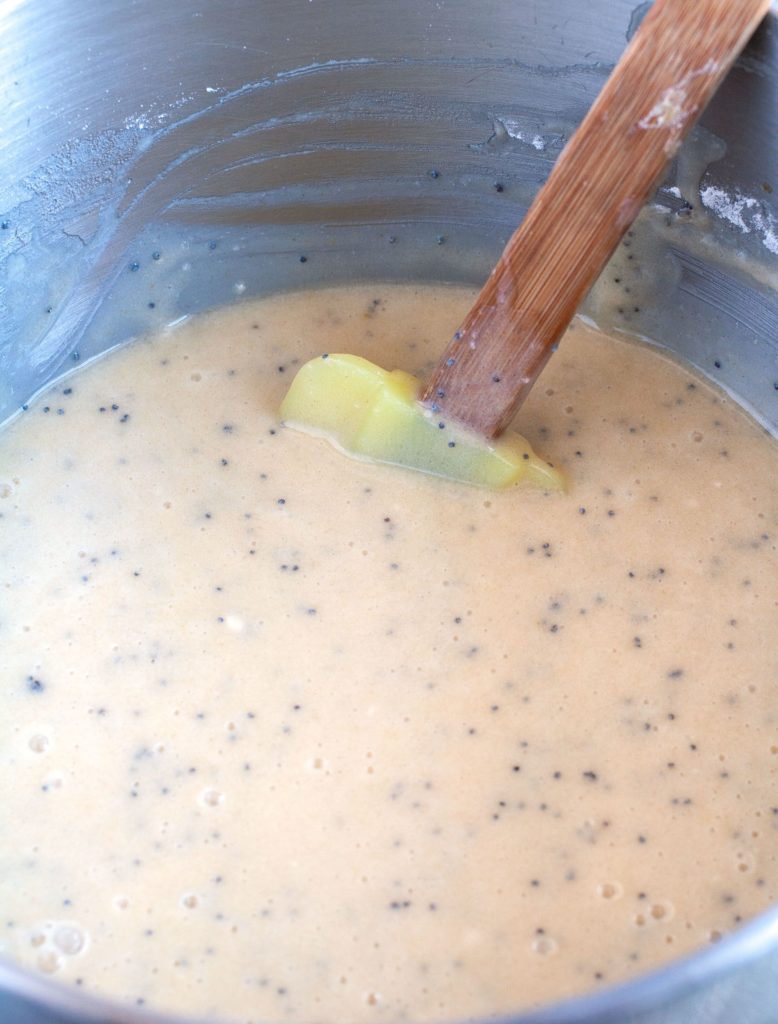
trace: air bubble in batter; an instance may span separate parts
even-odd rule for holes
[[[78,954],[84,948],[85,940],[85,936],[83,932],[79,927],[69,924],[62,924],[54,931],[54,944],[60,952],[68,956],[72,956]]]
[[[224,800],[224,794],[214,788],[210,787],[204,790],[200,793],[199,800],[202,805],[211,808],[220,805]]]
[[[551,937],[545,934],[534,937],[532,944],[532,949],[534,953],[543,956],[547,956],[555,954],[558,950],[558,943]]]
[[[597,886],[597,895],[601,898],[607,900],[615,900],[620,898],[623,894],[623,886],[618,882],[606,882]]]
[[[38,968],[44,973],[49,974],[55,974],[62,966],[62,959],[56,952],[52,951],[41,952],[38,958],[37,963]]]

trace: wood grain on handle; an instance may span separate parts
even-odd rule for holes
[[[432,374],[422,400],[489,438],[505,430],[549,357],[581,301],[654,188],[671,157],[771,4],[770,0],[656,0],[588,114],[559,157],[551,173]]]

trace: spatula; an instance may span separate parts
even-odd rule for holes
[[[519,437],[494,442],[505,431],[555,348],[581,301],[651,193],[665,167],[770,5],[772,0],[656,0],[582,123],[565,147],[551,173],[425,385],[398,370],[390,374],[357,357],[331,355],[303,366],[281,410],[288,423],[326,436],[352,454],[489,486],[502,486],[527,477],[548,487],[562,483]]]

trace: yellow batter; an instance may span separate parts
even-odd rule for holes
[[[716,939],[777,897],[778,454],[775,445],[727,399],[648,348],[610,339],[578,326],[569,333],[519,417],[518,428],[569,475],[567,495],[515,489],[497,494],[345,458],[327,444],[279,426],[277,408],[298,363],[326,350],[354,351],[384,365],[424,372],[473,299],[469,291],[378,286],[289,296],[227,309],[126,349],[48,392],[0,437],[0,905],[0,950],[24,965],[131,1003],[247,1021],[338,1022],[429,1020],[501,1013],[621,980]]]

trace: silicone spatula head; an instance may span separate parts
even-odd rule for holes
[[[291,422],[334,438],[347,452],[488,486],[502,486],[523,478],[559,487],[560,476],[536,457],[522,438],[488,441],[504,432],[555,348],[577,307],[650,194],[662,172],[748,38],[772,4],[769,0],[656,0],[587,115],[559,157],[551,173],[431,375],[421,396],[414,378],[342,356],[329,357],[327,370],[315,362],[302,369],[282,413]],[[465,429],[454,437],[453,422]]]
[[[517,434],[508,434],[494,443],[455,426],[419,402],[421,381],[401,370],[387,371],[363,358],[354,355],[326,354],[301,366],[281,406],[281,416],[287,424],[328,439],[349,454],[377,462],[393,464],[479,486],[497,489],[524,481],[548,489],[560,489],[563,485],[561,474],[535,454],[528,442]]]

